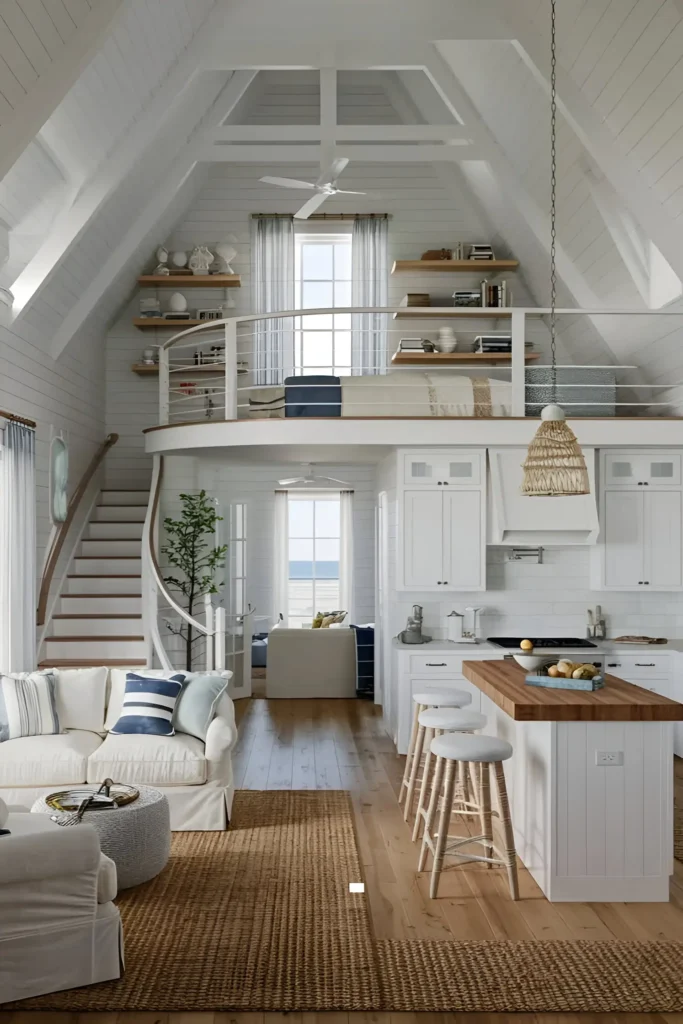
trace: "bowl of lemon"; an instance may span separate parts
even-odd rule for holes
[[[531,640],[523,640],[520,644],[520,652],[512,654],[515,660],[526,671],[531,672],[543,666],[545,666],[557,660],[551,656],[545,655],[533,654],[534,646]]]

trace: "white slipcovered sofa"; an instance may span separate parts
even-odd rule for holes
[[[225,692],[217,705],[204,742],[197,737],[179,732],[170,737],[143,735],[115,735],[109,732],[118,719],[123,699],[127,668],[53,669],[57,679],[57,707],[61,734],[13,739],[0,743],[0,796],[9,805],[18,804],[30,807],[37,798],[57,789],[85,783],[100,784],[106,777],[127,785],[145,784],[160,789],[168,799],[172,830],[221,830],[227,828],[234,794],[231,752],[237,739],[233,702]],[[133,668],[147,675],[164,676],[165,671]]]
[[[100,852],[98,835],[92,827],[60,828],[45,814],[11,813],[6,824],[12,834],[0,837],[0,1003],[120,978],[123,967],[123,940],[119,912],[113,902],[117,894],[115,863]]]

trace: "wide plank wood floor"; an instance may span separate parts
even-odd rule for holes
[[[234,758],[237,789],[345,789],[352,793],[359,847],[374,931],[381,938],[472,939],[663,939],[683,941],[683,864],[676,862],[669,904],[549,904],[524,868],[520,876],[521,900],[512,903],[502,871],[477,865],[455,867],[443,874],[439,900],[428,899],[428,875],[416,876],[417,851],[396,800],[404,764],[383,729],[380,708],[361,700],[268,700],[256,698],[236,702],[240,736]],[[504,1020],[532,1024],[630,1024],[640,1021],[656,1024],[683,1024],[683,1014],[658,1015],[524,1014],[364,1014],[360,1013],[300,1014],[192,1014],[98,1014],[0,1013],[0,1024],[88,1024],[499,1024]],[[676,761],[676,784],[683,800],[683,761]]]

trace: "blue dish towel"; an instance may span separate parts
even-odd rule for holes
[[[305,375],[301,376],[290,376],[285,379],[285,417],[341,417],[342,392],[339,377],[328,375]]]
[[[374,699],[374,628],[369,626],[362,626],[350,625],[355,632],[356,644],[356,664],[357,670],[356,693],[358,697]]]

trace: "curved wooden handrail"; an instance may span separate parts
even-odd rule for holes
[[[72,523],[84,494],[92,478],[101,464],[108,450],[118,441],[119,437],[118,433],[111,433],[106,438],[92,458],[69,502],[66,517],[54,536],[46,562],[41,582],[37,611],[37,625],[44,625],[50,588],[61,551]]]

